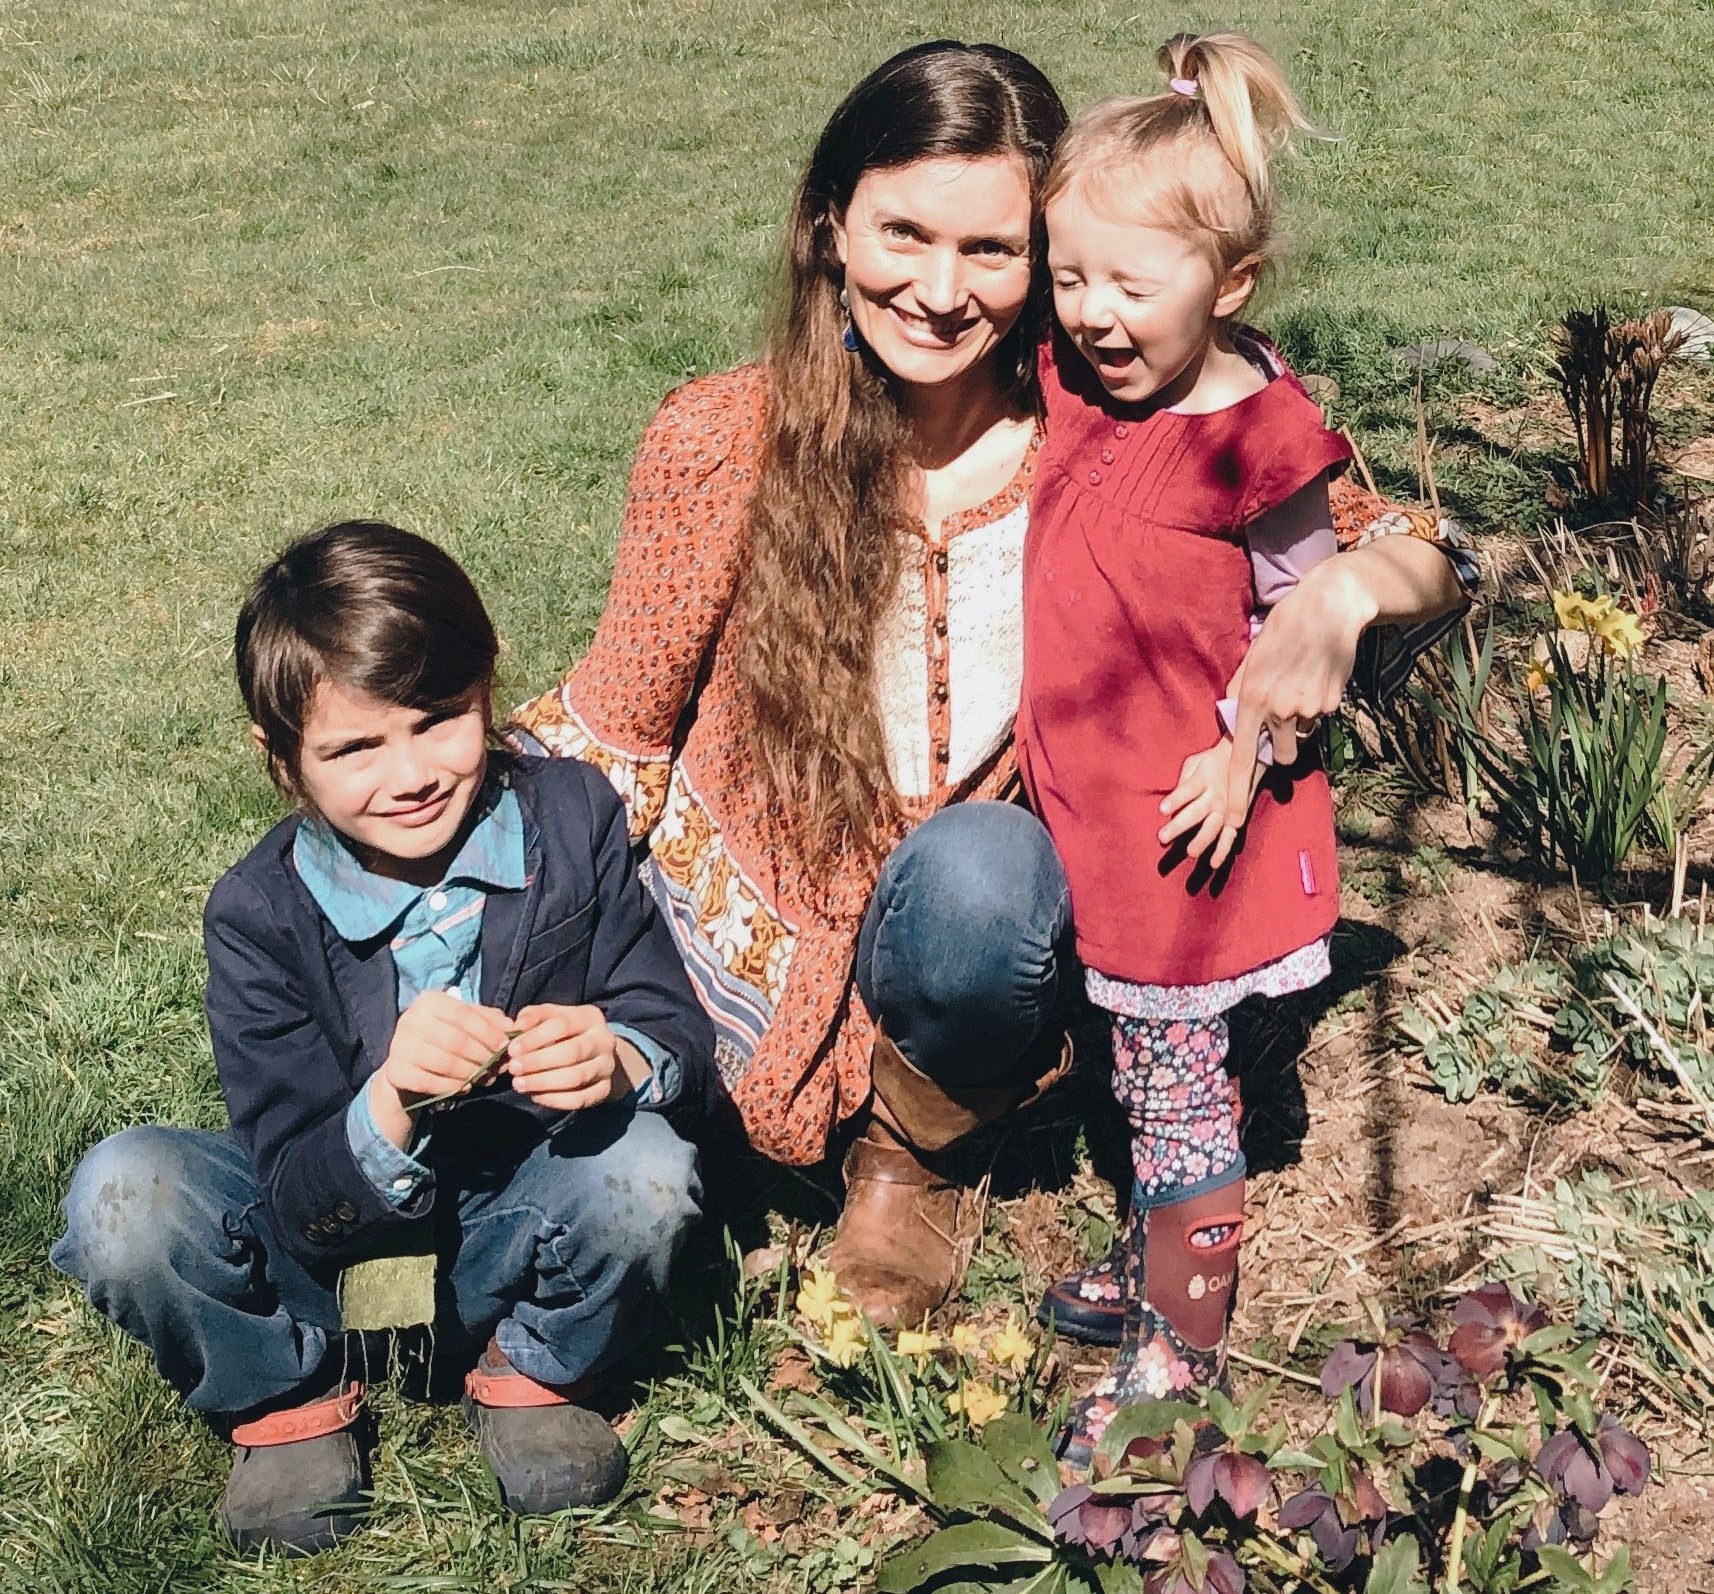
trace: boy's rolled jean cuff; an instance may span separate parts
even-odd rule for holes
[[[81,1281],[94,1307],[152,1350],[157,1368],[193,1409],[210,1416],[248,1412],[314,1380],[330,1345],[342,1345],[336,1271],[312,1273],[274,1241],[247,1157],[232,1133],[147,1126],[121,1132],[93,1148],[78,1167],[65,1200],[66,1232],[49,1253],[53,1266]],[[461,1326],[475,1337],[495,1332],[516,1367],[542,1382],[569,1383],[610,1364],[635,1345],[650,1300],[664,1290],[671,1263],[700,1208],[695,1151],[654,1114],[597,1110],[569,1120],[503,1177],[459,1198],[457,1251],[448,1271]],[[458,1188],[445,1170],[439,1175],[443,1202]]]

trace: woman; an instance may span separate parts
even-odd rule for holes
[[[1039,821],[1016,804],[1012,730],[1020,677],[1021,551],[1039,435],[1033,353],[1048,310],[1037,192],[1066,115],[1047,79],[1011,51],[942,41],[902,52],[865,79],[835,112],[814,151],[788,222],[785,271],[764,363],[694,381],[667,397],[638,451],[608,603],[588,655],[516,720],[522,746],[596,762],[620,791],[687,967],[716,1024],[721,1073],[753,1145],[783,1163],[818,1162],[842,1121],[862,1117],[845,1163],[846,1203],[830,1259],[844,1290],[880,1324],[922,1321],[961,1278],[975,1214],[939,1155],[965,1132],[1029,1099],[1066,1068],[1055,1010],[1069,927],[1066,880]],[[1455,609],[1464,594],[1450,562],[1427,541],[1387,536],[1320,566],[1272,613],[1236,681],[1239,738],[1267,724],[1280,759],[1294,756],[1297,725],[1338,706],[1364,629],[1377,621],[1422,622]]]

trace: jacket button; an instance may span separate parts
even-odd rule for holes
[[[1114,429],[1114,436],[1119,439],[1125,439],[1129,434],[1130,429],[1127,423],[1120,422],[1115,424]]]
[[[933,751],[937,763],[944,765],[949,762],[949,747],[945,744],[938,744]]]
[[[1101,480],[1101,473],[1097,470],[1091,469],[1088,474],[1088,479],[1091,484],[1099,484]]]
[[[1112,450],[1108,448],[1103,448],[1100,452],[1100,458],[1103,464],[1109,465],[1113,464],[1115,460],[1115,456]]]
[[[348,1201],[340,1201],[334,1209],[335,1216],[347,1223],[354,1222],[358,1216],[358,1212],[355,1206]]]
[[[940,549],[935,552],[933,561],[936,572],[945,573],[948,567],[948,555],[945,549]]]
[[[944,703],[949,699],[949,689],[946,682],[942,681],[936,683],[933,690],[934,697],[937,702]]]
[[[947,635],[948,629],[948,624],[946,619],[943,615],[935,620],[933,628],[937,636],[943,638]]]

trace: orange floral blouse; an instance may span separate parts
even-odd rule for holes
[[[855,989],[853,967],[858,930],[874,884],[873,869],[849,863],[831,878],[808,880],[784,832],[786,816],[768,802],[747,729],[730,610],[745,551],[748,503],[757,478],[766,391],[765,372],[753,365],[692,381],[669,395],[645,432],[633,466],[607,603],[589,651],[558,684],[517,711],[511,730],[524,749],[583,758],[606,773],[626,805],[632,838],[647,849],[645,874],[671,926],[699,995],[715,1021],[720,1072],[754,1146],[777,1161],[802,1165],[822,1160],[837,1124],[868,1101],[873,1024]],[[1344,544],[1391,530],[1445,541],[1452,529],[1422,511],[1406,511],[1342,482],[1334,484],[1335,518]],[[906,803],[908,825],[950,802],[1012,795],[1017,767],[1010,740],[962,781]],[[1030,491],[1034,449],[1010,488],[997,499],[944,528],[947,539],[1017,510]]]

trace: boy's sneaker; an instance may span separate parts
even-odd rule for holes
[[[323,1397],[232,1426],[230,1437],[236,1449],[221,1509],[222,1525],[236,1549],[247,1551],[264,1544],[306,1555],[324,1550],[355,1527],[369,1485],[367,1448],[359,1427],[365,1386],[353,1381]]]
[[[520,1514],[548,1514],[568,1507],[597,1505],[614,1497],[625,1484],[629,1470],[629,1453],[603,1417],[577,1403],[594,1388],[590,1379],[571,1385],[546,1385],[516,1370],[492,1338],[476,1366],[466,1377],[464,1404],[467,1418],[498,1481],[505,1506]]]

